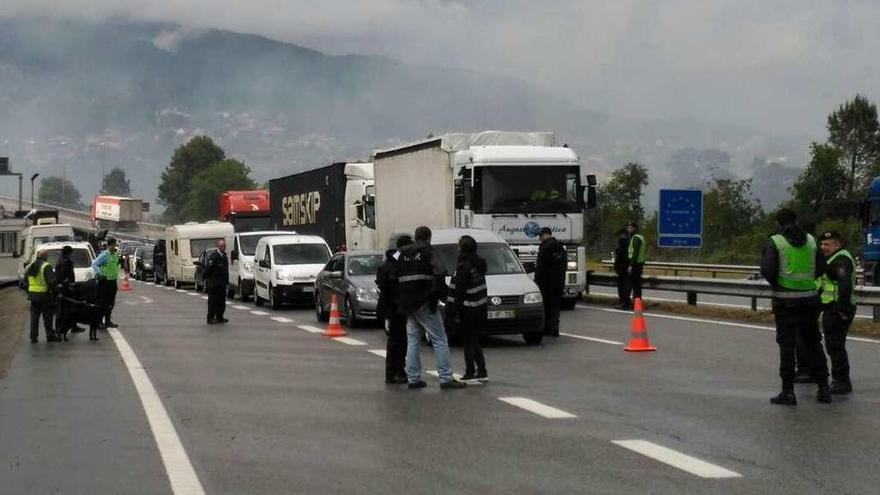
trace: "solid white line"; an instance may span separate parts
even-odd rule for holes
[[[175,289],[176,291],[180,293],[184,293],[188,292],[188,291],[181,289]]]
[[[199,294],[196,292],[187,292],[188,295],[194,296],[198,296]]]
[[[232,307],[239,310],[246,310],[251,309],[247,307],[242,305],[233,305]]]
[[[264,316],[269,314],[269,313],[262,311],[256,310],[252,310],[254,311],[250,311],[251,314],[259,316]]]
[[[285,317],[272,317],[271,320],[281,323],[290,323],[294,321],[290,319]]]
[[[349,345],[356,346],[363,346],[367,345],[367,343],[359,340],[347,337],[337,337],[332,339],[332,340]]]
[[[298,329],[299,328],[308,332],[313,333],[322,333],[325,331],[324,330],[314,326],[308,325],[298,325]]]
[[[147,417],[152,432],[161,456],[174,495],[204,495],[204,490],[185,450],[155,388],[135,353],[126,340],[118,330],[112,328],[108,330],[120,353],[132,379]]]
[[[601,343],[612,345],[622,345],[625,343],[616,341],[584,336],[579,335],[560,332],[560,335],[572,338]]]
[[[689,473],[704,478],[738,478],[743,476],[738,473],[662,446],[645,440],[619,440],[612,443]]]
[[[375,349],[367,351],[382,358],[387,358],[387,355],[386,350],[382,349]]]
[[[206,300],[210,299],[209,298],[208,296],[201,296],[201,299]]]
[[[567,412],[524,397],[500,397],[499,400],[520,408],[540,416],[550,419],[561,419],[576,418],[577,416]]]

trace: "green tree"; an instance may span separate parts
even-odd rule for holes
[[[167,207],[165,215],[167,220],[174,221],[185,219],[184,209],[189,200],[190,192],[197,176],[215,164],[225,159],[225,152],[207,136],[197,136],[175,150],[169,165],[163,172],[158,190],[158,200]]]
[[[880,159],[880,124],[878,120],[877,107],[865,97],[857,94],[853,100],[845,102],[834,112],[829,115],[827,121],[827,127],[829,134],[829,143],[841,151],[841,158],[848,168],[848,192],[850,196],[856,189],[861,190],[867,186],[872,174],[876,172]]]
[[[192,188],[188,191],[187,198],[182,208],[183,218],[190,220],[196,220],[203,221],[218,218],[218,199],[223,192],[229,190],[247,190],[254,189],[256,185],[250,176],[251,170],[242,162],[232,159],[225,159],[210,166],[196,175],[192,181]]]
[[[751,190],[751,179],[716,179],[704,194],[703,206],[704,218],[703,222],[704,228],[703,252],[714,262],[738,257],[740,249],[735,242],[737,238],[750,235],[755,226],[762,222],[764,217],[761,205],[753,196]]]
[[[587,246],[593,256],[603,257],[607,256],[616,244],[617,232],[629,222],[636,222],[640,225],[644,223],[645,212],[642,203],[642,197],[644,190],[648,183],[648,172],[646,166],[632,162],[612,172],[609,182],[598,187],[597,196],[597,208],[593,210],[587,215],[586,228],[592,241]]]
[[[839,148],[826,144],[821,144],[813,142],[811,146],[811,161],[791,189],[792,199],[790,206],[800,213],[815,217],[826,217],[831,211],[838,210],[837,206],[848,197],[848,189],[850,185],[846,168],[841,160],[843,153]]]
[[[69,180],[60,177],[50,176],[41,180],[39,185],[38,198],[40,202],[71,208],[78,208],[82,207],[81,200],[81,194]]]
[[[118,167],[114,167],[109,173],[105,175],[102,182],[101,193],[104,194],[119,196],[129,196],[131,193],[130,182],[126,177],[125,171]]]

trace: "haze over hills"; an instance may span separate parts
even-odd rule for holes
[[[652,191],[661,186],[692,186],[720,172],[749,176],[754,171],[754,158],[799,166],[806,161],[808,136],[775,136],[745,128],[695,120],[626,119],[590,110],[589,94],[580,101],[567,101],[518,81],[443,67],[442,60],[425,60],[424,65],[411,65],[380,57],[334,56],[257,36],[217,30],[186,31],[174,25],[122,22],[57,21],[39,18],[0,19],[0,154],[10,154],[15,170],[53,175],[67,174],[87,198],[97,190],[102,170],[119,165],[130,175],[134,194],[155,202],[156,186],[174,148],[196,134],[209,134],[232,156],[246,161],[258,181],[344,159],[367,159],[371,150],[448,131],[509,130],[553,130],[601,173],[635,160],[642,161],[652,172]],[[14,181],[3,181],[0,191],[13,192]]]

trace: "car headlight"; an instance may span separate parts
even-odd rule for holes
[[[543,302],[543,300],[540,292],[531,292],[533,293],[528,293],[523,296],[523,304],[539,304]]]
[[[287,280],[292,280],[294,279],[294,275],[284,270],[276,270],[275,275],[276,275],[276,279],[280,281]]]
[[[575,261],[568,261],[567,264],[567,270],[569,271],[573,271],[577,270],[577,262]]]
[[[366,289],[361,287],[357,287],[355,292],[358,300],[373,301],[378,300],[378,289],[375,288],[371,289]]]

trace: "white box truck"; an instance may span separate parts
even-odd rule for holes
[[[453,133],[373,153],[378,245],[383,247],[393,233],[410,230],[419,225],[444,228],[472,228],[490,230],[505,240],[525,265],[536,262],[539,243],[538,232],[543,227],[549,227],[557,239],[565,245],[568,256],[564,306],[573,307],[579,294],[585,289],[586,277],[583,219],[584,210],[594,203],[595,176],[587,174],[575,152],[567,147],[557,145],[554,133],[485,131],[477,134]]]

